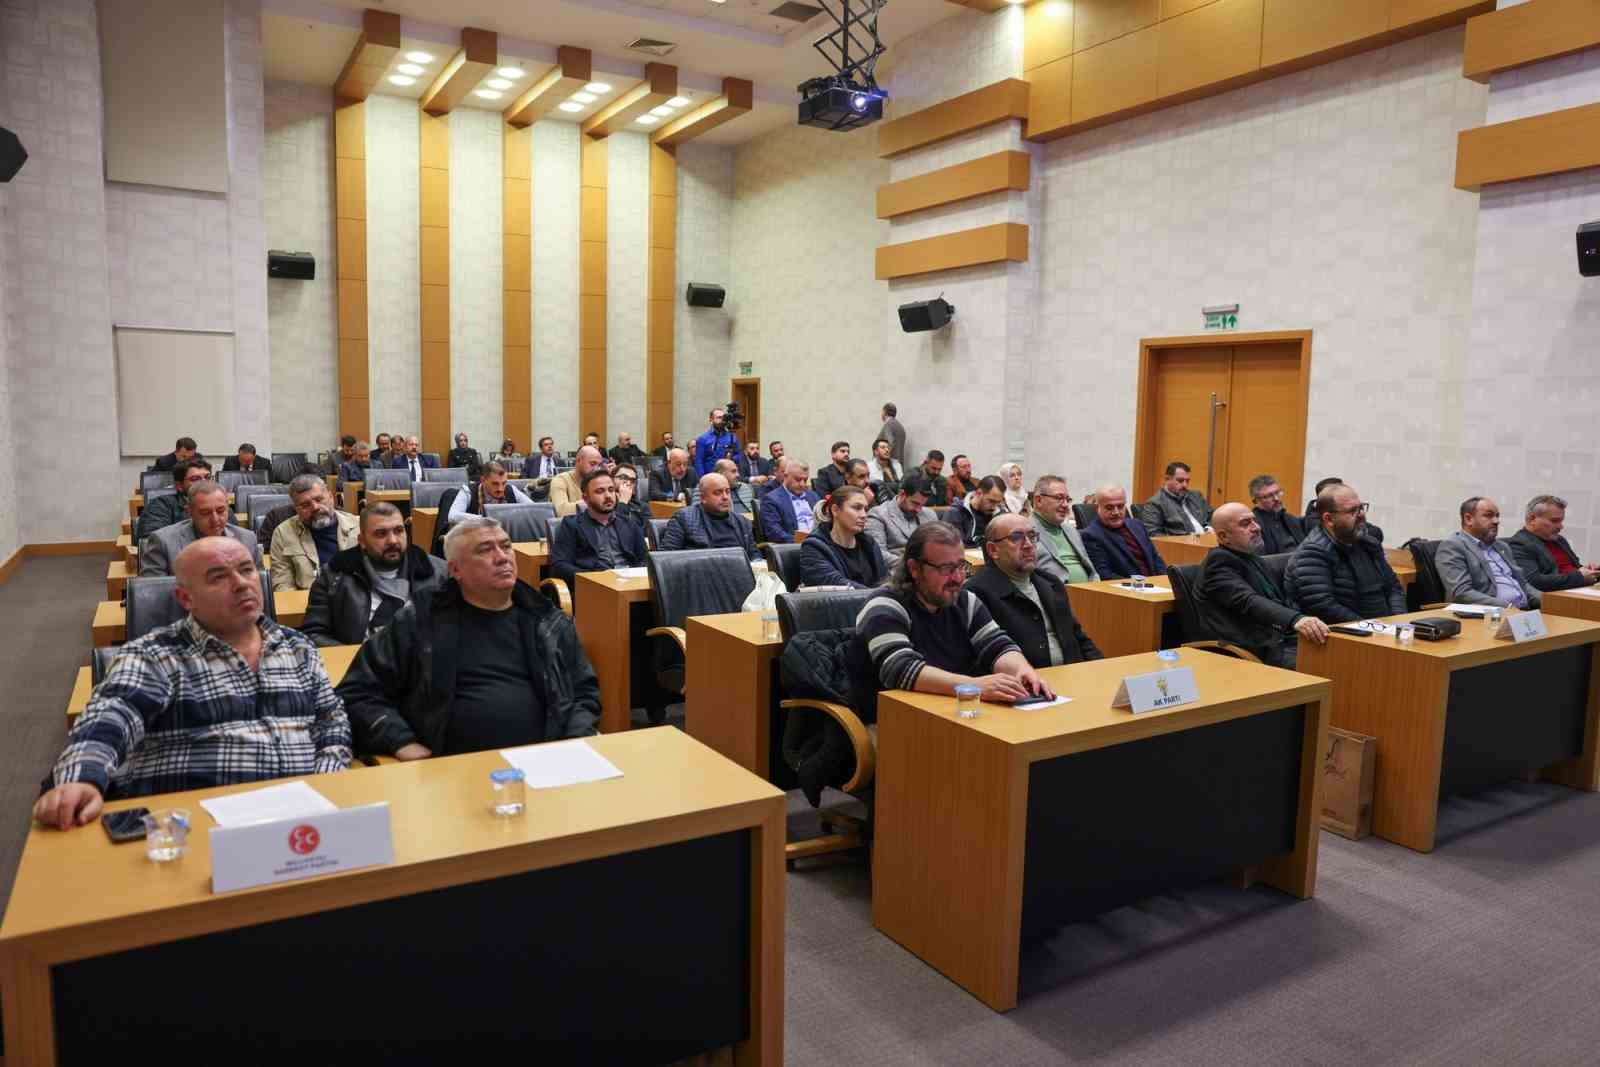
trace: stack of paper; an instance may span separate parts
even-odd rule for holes
[[[641,566],[635,567],[624,567],[612,568],[612,573],[622,578],[642,578],[647,576],[647,567]]]
[[[303,781],[296,781],[200,801],[201,806],[207,810],[219,826],[230,827],[331,813],[339,810],[334,804]]]
[[[524,772],[527,786],[534,789],[549,788],[622,777],[621,771],[583,740],[573,740],[534,745],[501,751],[501,755],[514,767]]]

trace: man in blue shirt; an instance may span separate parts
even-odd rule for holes
[[[725,428],[725,412],[721,407],[710,411],[710,428],[697,438],[693,447],[693,466],[697,475],[701,477],[714,472],[716,460],[737,456],[739,447],[737,438]]]

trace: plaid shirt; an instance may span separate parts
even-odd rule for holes
[[[257,621],[264,640],[255,672],[237,651],[188,617],[125,644],[74,726],[52,773],[54,784],[77,781],[92,783],[108,798],[148,795],[345,769],[351,763],[351,737],[347,716],[310,639],[263,616]]]

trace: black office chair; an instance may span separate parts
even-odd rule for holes
[[[91,657],[91,681],[93,685],[98,685],[105,677],[119,649],[115,646],[94,647]]]
[[[1204,620],[1203,601],[1198,592],[1202,564],[1168,565],[1167,573],[1174,595],[1176,612],[1180,621],[1184,647],[1197,649],[1260,663],[1259,657],[1240,646],[1217,638],[1213,629]]]
[[[248,528],[259,534],[263,519],[269,511],[280,506],[292,504],[292,499],[287,493],[281,494],[257,493],[249,497],[246,511]]]
[[[775,574],[781,578],[788,592],[793,593],[799,588],[801,581],[800,552],[802,546],[797,543],[769,543],[761,544],[761,549],[768,566],[769,573]]]
[[[164,486],[154,486],[147,490],[143,493],[145,505],[147,506],[154,500],[166,496],[171,496],[176,494],[176,489],[173,485],[169,484]]]
[[[781,635],[785,643],[797,633],[827,629],[853,629],[857,618],[868,601],[882,593],[882,589],[826,589],[778,594],[776,605]]]
[[[272,540],[277,527],[297,514],[292,504],[282,504],[268,510],[261,518],[258,526],[251,527],[257,538],[259,551],[270,553]]]
[[[1071,508],[1076,526],[1080,531],[1086,528],[1097,518],[1096,509],[1090,505],[1082,504],[1072,504]]]
[[[288,484],[276,483],[259,484],[255,483],[244,483],[234,488],[234,497],[233,512],[249,515],[249,500],[257,494],[288,496]]]
[[[688,616],[738,612],[755,586],[754,574],[743,551],[735,548],[648,553],[647,564],[655,626],[645,632],[647,637],[668,637],[672,640],[655,642],[655,668],[658,685],[673,693],[682,694],[684,687],[684,657],[686,653],[686,635],[682,625]]]
[[[401,490],[410,488],[411,480],[409,468],[371,468],[365,473],[364,490]]]
[[[447,467],[445,468],[424,468],[422,481],[459,484],[468,482],[467,467]]]
[[[1436,566],[1435,556],[1440,541],[1413,537],[1402,546],[1410,551],[1417,572],[1406,593],[1408,611],[1418,611],[1444,604],[1449,599]]]
[[[647,542],[647,548],[652,551],[658,550],[660,536],[670,520],[652,517],[647,522],[645,530]]]
[[[445,495],[452,492],[472,492],[472,487],[452,481],[424,481],[410,484],[412,507],[444,507],[442,500]],[[461,471],[465,469],[458,468],[454,470]]]
[[[281,452],[272,456],[269,468],[273,482],[288,483],[301,474],[314,469],[308,461],[307,454],[299,452]]]
[[[550,537],[550,523],[554,510],[552,506],[537,504],[487,504],[484,509],[486,516],[500,522],[513,542],[548,541]]]
[[[263,470],[254,470],[249,472],[239,471],[218,471],[214,477],[216,482],[228,492],[237,494],[237,489],[242,485],[264,485],[268,483],[268,473]]]
[[[175,594],[177,579],[173,576],[128,578],[127,585],[125,622],[126,640],[131,641],[185,617],[186,613],[179,605]],[[270,576],[266,570],[258,570],[261,585],[264,611],[268,617],[276,619]]]
[[[434,463],[443,468],[442,458],[439,453],[427,452],[419,452],[419,456],[425,464],[429,457],[433,458]],[[426,469],[423,476],[426,477]]]
[[[172,487],[174,483],[174,474],[169,470],[164,471],[145,471],[140,474],[140,492],[148,496],[152,489],[164,487]]]

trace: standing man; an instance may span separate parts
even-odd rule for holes
[[[197,444],[193,438],[185,436],[177,439],[173,451],[157,458],[152,466],[155,471],[166,471],[171,470],[179,463],[193,459],[197,454]]]
[[[1204,533],[1210,524],[1211,509],[1201,494],[1190,489],[1190,467],[1182,461],[1173,461],[1166,466],[1163,487],[1139,508],[1139,517],[1147,529],[1154,535],[1183,535]]]
[[[754,540],[752,524],[732,512],[731,488],[723,476],[714,472],[700,479],[698,503],[676,511],[658,536],[659,551],[732,547],[741,549],[751,561],[761,558]]]
[[[1029,517],[1008,513],[997,516],[989,525],[983,542],[987,566],[977,571],[966,583],[966,589],[977,595],[1001,629],[1016,642],[1032,667],[1039,668],[1104,658],[1074,616],[1062,582],[1038,569],[1037,547],[1042,538]]]
[[[1289,512],[1284,506],[1284,492],[1275,477],[1269,474],[1260,474],[1250,480],[1248,487],[1264,547],[1260,552],[1267,555],[1293,551],[1305,538],[1308,532],[1306,520]],[[1211,525],[1215,526],[1215,516]]]
[[[765,494],[761,500],[760,511],[762,529],[767,541],[794,542],[797,533],[803,532],[809,534],[816,524],[814,508],[820,498],[808,486],[809,467],[798,459],[786,459],[783,465],[783,480],[781,485]]]
[[[525,459],[523,467],[523,476],[528,478],[547,479],[555,477],[559,469],[559,459],[556,454],[553,438],[549,436],[539,438],[537,446],[538,451]]]
[[[1218,638],[1245,649],[1269,665],[1294,670],[1299,636],[1320,644],[1327,642],[1328,628],[1323,621],[1300,610],[1281,579],[1275,577],[1259,557],[1264,553],[1265,543],[1256,514],[1239,503],[1226,503],[1215,510],[1211,519],[1219,545],[1207,553],[1200,572],[1196,607],[1203,621]]]
[[[1580,588],[1600,582],[1600,566],[1583,563],[1562,533],[1567,505],[1566,500],[1552,495],[1542,494],[1530,500],[1525,512],[1525,526],[1508,540],[1513,558],[1529,584],[1541,591]]]
[[[1435,563],[1448,600],[1454,603],[1497,605],[1520,608],[1538,608],[1541,602],[1541,593],[1530,585],[1514,561],[1509,544],[1498,539],[1500,513],[1497,504],[1487,497],[1473,496],[1460,505],[1461,529],[1440,542],[1435,557]]]
[[[569,516],[577,511],[582,500],[581,482],[588,474],[602,466],[603,460],[599,449],[587,444],[578,451],[574,468],[563,472],[551,481],[549,489],[549,502],[554,505],[558,516]]]
[[[897,418],[897,406],[892,402],[886,402],[882,407],[880,415],[882,425],[877,438],[889,442],[889,455],[903,470],[905,462],[905,447],[906,433]]]
[[[1367,534],[1365,519],[1368,508],[1354,488],[1335,482],[1318,494],[1317,513],[1320,523],[1295,550],[1287,572],[1288,583],[1300,610],[1327,623],[1343,623],[1403,613],[1406,609],[1404,592],[1379,542]]]
[[[1037,557],[1039,571],[1066,584],[1100,580],[1079,532],[1070,520],[1072,499],[1065,481],[1059,475],[1044,475],[1037,480],[1032,496],[1033,506],[1032,519],[1041,536]]]
[[[924,524],[936,521],[936,516],[924,509],[929,497],[930,480],[914,471],[900,482],[897,495],[891,500],[869,509],[865,532],[882,550],[891,569],[898,565],[911,536]]]
[[[665,467],[649,473],[648,498],[652,501],[661,500],[687,503],[694,482],[689,473],[689,461],[687,452],[675,448],[668,451]]]
[[[821,469],[816,477],[813,487],[820,496],[825,496],[841,485],[846,484],[850,461],[850,446],[848,442],[840,440],[833,443],[830,450],[831,456],[831,463]]]
[[[725,411],[721,407],[710,410],[710,427],[693,444],[693,466],[698,477],[713,473],[717,460],[738,455],[738,444],[736,436],[725,429]]]
[[[1106,486],[1096,492],[1096,518],[1082,534],[1082,539],[1095,569],[1102,579],[1128,578],[1135,574],[1147,576],[1165,573],[1166,566],[1143,524],[1128,514],[1126,507],[1126,492],[1121,486]]]
[[[379,501],[365,508],[360,517],[357,544],[336,554],[326,566],[322,567],[311,587],[301,632],[319,646],[360,644],[391,622],[395,614],[420,591],[437,589],[447,577],[446,562],[409,543],[403,516],[394,504]]]
[[[355,516],[336,509],[323,479],[315,474],[300,474],[289,484],[289,494],[296,514],[277,526],[270,542],[272,586],[274,590],[310,589],[320,570],[340,551],[355,547],[359,537],[359,522]]]
[[[430,455],[424,456],[420,454],[420,440],[418,436],[412,435],[405,438],[403,454],[397,455],[390,464],[393,469],[409,469],[412,481],[423,481],[422,471],[426,469],[435,469],[439,466],[437,458]]]

